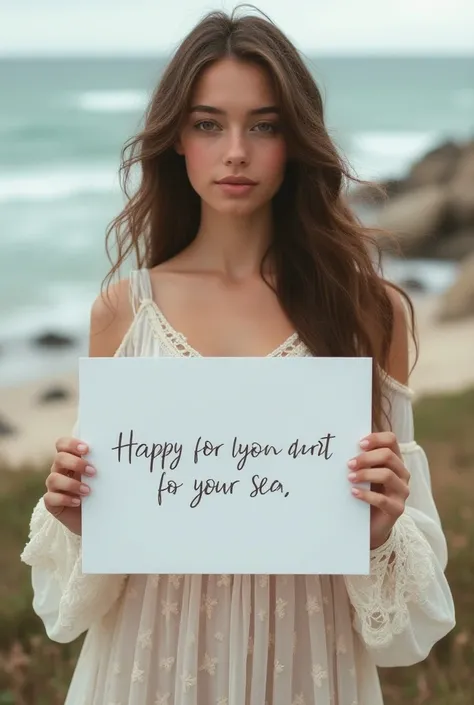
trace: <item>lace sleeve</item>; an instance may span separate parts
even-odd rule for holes
[[[84,575],[81,569],[81,539],[66,528],[47,511],[41,498],[34,510],[31,518],[29,540],[21,556],[22,561],[32,567],[33,609],[43,621],[48,637],[59,642],[71,642],[98,621],[108,612],[119,596],[123,586],[125,575]]]
[[[371,552],[371,572],[369,576],[346,576],[345,581],[349,596],[354,609],[354,627],[361,636],[367,648],[372,651],[377,665],[384,666],[410,665],[424,659],[435,643],[454,627],[454,608],[451,593],[444,574],[447,558],[446,544],[432,496],[427,461],[424,452],[415,442],[401,445],[404,461],[411,474],[411,494],[404,513],[396,523],[389,538],[385,544]]]

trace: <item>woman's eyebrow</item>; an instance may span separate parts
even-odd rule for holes
[[[215,107],[207,105],[196,105],[191,107],[190,113],[197,112],[220,115],[225,115],[226,111],[222,109]],[[279,114],[279,107],[271,105],[269,106],[263,106],[249,111],[249,114],[254,115]]]

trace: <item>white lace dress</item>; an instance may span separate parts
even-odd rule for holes
[[[41,499],[32,515],[30,539],[21,557],[32,569],[35,611],[43,621],[50,639],[67,643],[88,631],[65,705],[307,705],[380,705],[382,701],[376,666],[404,666],[424,659],[434,644],[454,626],[454,610],[451,594],[443,572],[447,561],[446,544],[432,496],[426,455],[414,440],[410,390],[389,379],[386,392],[391,402],[391,420],[411,476],[411,493],[405,513],[396,524],[387,544],[371,553],[371,576],[199,575],[84,575],[81,571],[81,541],[47,512]],[[183,336],[172,329],[152,299],[147,270],[132,272],[131,289],[135,318],[116,356],[198,356]],[[294,335],[271,355],[309,355],[307,348]]]

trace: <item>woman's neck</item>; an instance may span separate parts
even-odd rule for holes
[[[214,212],[208,213],[204,208],[199,229],[195,239],[188,249],[188,255],[192,256],[196,264],[201,263],[206,270],[212,270],[223,275],[227,278],[237,280],[246,278],[260,272],[261,263],[271,241],[273,232],[272,211],[268,208],[265,213],[254,214],[250,217],[239,217],[225,215]]]

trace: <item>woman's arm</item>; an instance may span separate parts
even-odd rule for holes
[[[394,325],[388,372],[394,383],[389,380],[388,387],[391,397],[388,409],[392,428],[398,438],[398,446],[403,463],[410,476],[409,485],[410,494],[406,500],[403,513],[395,522],[386,542],[371,552],[371,576],[353,576],[345,578],[348,593],[354,609],[354,625],[378,666],[399,666],[410,665],[426,658],[434,644],[454,628],[455,620],[453,600],[444,572],[447,561],[446,542],[432,494],[428,462],[422,448],[414,441],[413,414],[409,392],[406,387],[408,380],[408,340],[405,310],[400,298],[392,289],[391,297],[394,307]]]

